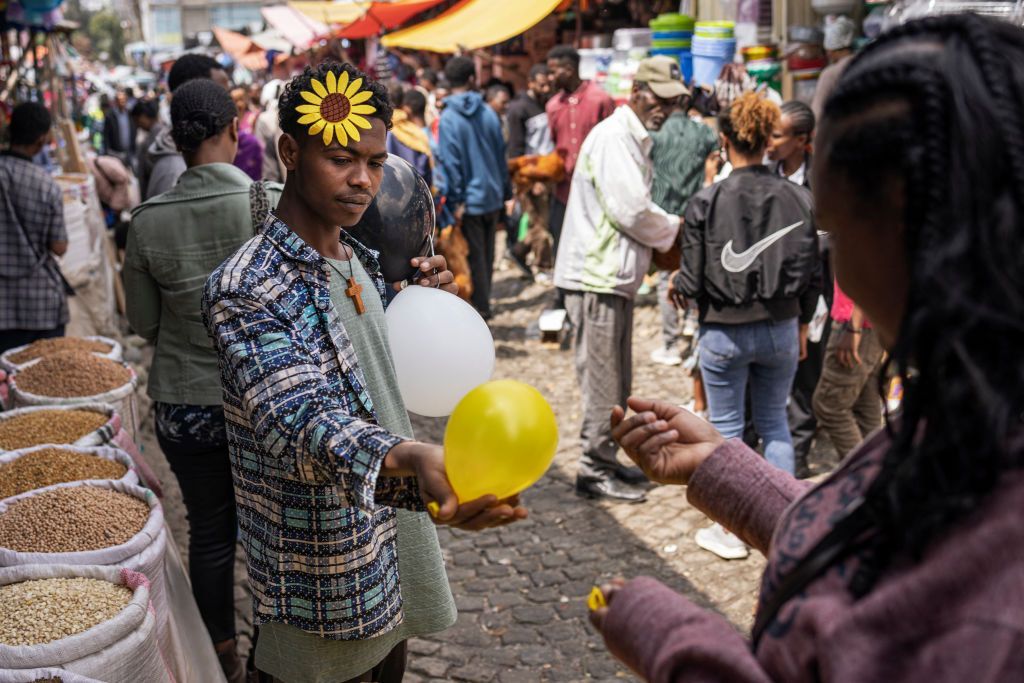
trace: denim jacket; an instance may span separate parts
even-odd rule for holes
[[[328,262],[272,214],[261,232],[218,268],[207,281],[203,302],[204,319],[219,358],[242,545],[245,550],[257,622],[282,622],[329,639],[349,640],[369,638],[389,631],[402,621],[396,545],[396,507],[423,510],[415,478],[377,478],[387,452],[403,440],[380,427],[351,343],[330,300]],[[350,245],[373,279],[383,301],[385,289],[376,254],[343,233],[342,241]]]
[[[231,164],[215,163],[188,168],[171,190],[147,201],[134,210],[128,236],[124,274],[128,320],[136,334],[157,344],[148,384],[149,397],[162,403],[213,406],[222,403],[216,355],[202,322],[200,304],[203,286],[210,273],[254,234],[249,195],[252,179]],[[278,202],[281,185],[267,185],[267,198],[272,209]]]

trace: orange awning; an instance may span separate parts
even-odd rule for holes
[[[427,10],[443,1],[441,0],[400,0],[392,3],[375,2],[369,7],[361,18],[353,22],[337,33],[338,37],[353,39],[365,38],[379,34],[384,30],[397,28],[411,19],[416,15]]]
[[[251,71],[256,71],[269,68],[265,49],[245,35],[219,27],[213,27],[212,30],[222,50],[247,69]]]
[[[326,24],[343,27],[341,31],[335,35],[349,39],[370,37],[385,29],[392,29],[401,25],[416,15],[438,4],[443,0],[394,0],[390,1],[362,0],[341,0],[335,1],[313,0],[297,0],[289,3],[289,6],[312,20]]]
[[[448,53],[485,47],[500,43],[524,32],[552,13],[562,0],[464,0],[436,18],[383,36],[381,43],[385,46]]]

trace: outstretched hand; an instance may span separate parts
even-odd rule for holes
[[[447,478],[444,462],[444,452],[441,446],[417,442],[405,442],[393,448],[385,461],[386,469],[381,473],[392,476],[412,475],[417,478],[421,499],[430,511],[435,524],[473,531],[506,525],[526,518],[528,513],[520,504],[518,495],[501,500],[492,495],[461,503]]]
[[[611,414],[612,437],[651,480],[664,484],[687,484],[695,471],[724,440],[711,424],[685,409],[667,402],[633,397],[628,400],[628,407],[637,413],[627,418],[624,408],[616,406]]]

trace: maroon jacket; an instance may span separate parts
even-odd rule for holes
[[[1024,681],[1024,470],[1005,473],[999,486],[976,511],[932,543],[921,562],[899,561],[890,566],[868,594],[855,603],[846,586],[860,559],[855,555],[826,571],[780,610],[756,650],[723,618],[700,607],[651,578],[641,577],[630,582],[614,597],[606,620],[605,639],[610,651],[650,681],[724,682],[735,683],[778,681],[787,683],[893,681],[962,682]],[[814,488],[773,467],[738,440],[726,441],[695,473],[688,488],[688,501],[769,557],[762,585],[761,605],[782,576],[830,530],[836,514],[865,490],[876,475],[889,441],[883,429],[870,438],[828,479]]]

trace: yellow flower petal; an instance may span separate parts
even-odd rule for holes
[[[323,98],[327,96],[328,92],[320,82],[316,79],[311,79],[311,84],[316,94]]]
[[[314,94],[307,91],[301,91],[300,94],[303,99],[308,102],[312,105],[318,106],[322,103],[322,98]]]
[[[350,111],[355,114],[372,114],[376,112],[376,108],[370,105],[355,105],[357,106],[352,106]]]
[[[310,114],[314,113],[319,114],[320,112],[320,104],[305,104],[296,106],[296,111],[301,114]]]
[[[327,126],[327,122],[321,119],[310,127],[309,132],[311,136],[319,134]]]
[[[326,86],[328,93],[337,93],[336,84],[336,76],[332,71],[328,71],[326,75]]]
[[[372,98],[372,91],[366,90],[357,93],[349,98],[351,104],[359,104],[364,102]]]
[[[372,127],[369,121],[357,114],[352,113],[347,119],[348,120],[355,124],[355,125],[368,130]]]
[[[318,111],[317,113],[309,113],[304,115],[297,120],[298,125],[303,125],[315,123],[317,121],[321,120],[321,116]]]
[[[360,89],[363,83],[363,78],[358,78],[352,82],[348,88],[345,92],[346,97],[351,99]]]
[[[335,92],[343,94],[345,93],[349,83],[349,75],[347,71],[343,71],[338,75]]]
[[[349,141],[347,133],[345,128],[342,123],[338,123],[334,125],[334,127],[336,136],[340,145],[347,146]]]
[[[360,136],[357,128],[352,124],[350,120],[346,119],[342,123],[349,136],[356,142],[360,142]]]
[[[325,146],[329,146],[333,139],[334,131],[335,127],[332,125],[326,125],[323,130],[323,139]]]

